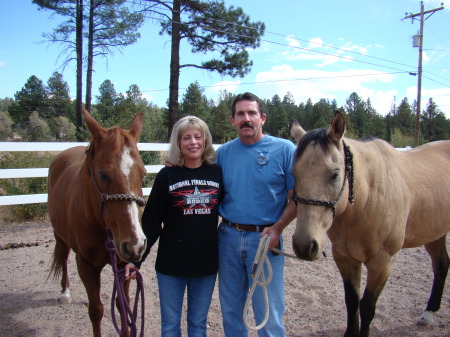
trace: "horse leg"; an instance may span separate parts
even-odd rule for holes
[[[97,337],[101,337],[101,322],[103,315],[104,311],[104,307],[101,301],[100,296],[101,276],[101,271],[103,267],[97,267],[92,265],[79,254],[77,254],[76,257],[77,266],[79,275],[85,287],[88,297],[88,310],[90,319],[92,324],[93,332],[93,336]]]
[[[370,325],[374,317],[376,309],[376,305],[378,298],[385,286],[389,276],[391,256],[385,252],[380,252],[379,254],[372,258],[365,264],[367,268],[367,282],[364,294],[361,300],[360,305],[361,326],[360,333],[360,337],[368,337],[369,335]]]
[[[361,263],[341,255],[333,248],[333,257],[341,275],[344,285],[345,301],[347,312],[347,327],[344,337],[359,337],[359,305],[360,295],[361,273]]]
[[[50,273],[54,273],[53,274],[56,279],[61,273],[61,293],[59,297],[59,302],[62,304],[66,304],[71,303],[72,299],[70,293],[67,263],[70,250],[69,246],[58,236],[55,233],[55,244],[53,256],[53,260],[51,266]]]
[[[437,240],[426,245],[425,248],[431,258],[434,276],[434,279],[431,294],[426,309],[419,319],[416,325],[425,326],[434,324],[434,314],[439,310],[450,262],[446,246],[446,235]]]

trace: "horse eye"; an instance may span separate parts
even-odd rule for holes
[[[335,172],[332,176],[332,181],[337,181],[339,177],[339,172]]]
[[[109,181],[108,174],[107,176],[106,172],[102,171],[99,171],[99,175],[101,180],[105,182],[108,182]]]

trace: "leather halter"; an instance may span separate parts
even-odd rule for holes
[[[351,151],[350,152],[350,147],[343,142],[344,151],[345,169],[345,174],[343,184],[339,193],[337,197],[330,201],[326,201],[314,199],[303,198],[296,195],[295,190],[292,196],[292,200],[297,204],[298,203],[308,204],[309,205],[324,206],[332,209],[333,213],[333,217],[335,216],[336,204],[340,199],[344,191],[346,182],[348,179],[349,187],[349,192],[348,199],[351,204],[354,204],[353,189],[354,178],[353,155]]]
[[[129,194],[111,194],[103,193],[100,188],[95,178],[95,176],[93,172],[91,162],[87,156],[89,171],[89,172],[91,176],[94,183],[94,185],[99,193],[101,198],[101,208],[103,208],[103,202],[106,201],[135,201],[138,205],[142,206],[146,206],[146,201],[143,197]],[[89,146],[86,151],[86,154],[88,157],[89,153]]]

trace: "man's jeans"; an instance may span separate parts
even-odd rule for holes
[[[187,328],[189,337],[202,337],[206,336],[206,329],[207,317],[211,301],[216,279],[216,274],[203,277],[180,277],[172,276],[160,273],[157,273],[160,300],[161,316],[161,336],[166,337],[182,337],[180,325],[183,301],[185,289],[187,288]]]
[[[248,332],[243,321],[243,312],[248,293],[253,281],[251,277],[253,262],[259,245],[261,233],[255,232],[238,231],[225,222],[221,222],[218,230],[219,244],[219,293],[225,336],[230,337],[248,337]],[[268,321],[264,328],[258,331],[259,337],[281,337],[285,335],[285,330],[282,320],[285,306],[284,295],[284,256],[280,255],[276,256],[269,250],[268,255],[273,271],[273,279],[267,287],[270,308]],[[253,310],[256,320],[256,325],[260,324],[264,318],[265,307],[263,291],[258,285],[252,298]],[[266,266],[264,272],[267,278],[268,273]],[[249,322],[254,322],[250,316]],[[282,248],[282,238],[280,240]]]

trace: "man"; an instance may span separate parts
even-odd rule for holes
[[[248,333],[243,321],[243,311],[249,288],[252,284],[251,271],[260,239],[266,234],[270,235],[269,249],[274,248],[278,243],[282,244],[281,232],[296,217],[296,209],[293,202],[289,202],[294,185],[294,179],[291,173],[295,147],[293,143],[287,140],[263,134],[262,128],[266,120],[262,105],[258,97],[250,93],[237,95],[232,106],[231,123],[237,130],[238,138],[224,144],[217,151],[216,163],[222,167],[225,195],[218,209],[223,221],[219,227],[219,295],[223,319],[224,332],[227,337],[246,337]],[[269,299],[269,318],[265,327],[258,332],[259,336],[281,337],[285,335],[285,329],[282,320],[284,312],[284,257],[268,252],[269,259],[273,269],[273,279],[267,288]],[[264,317],[265,307],[262,290],[258,286],[252,299],[256,323],[260,324]]]

